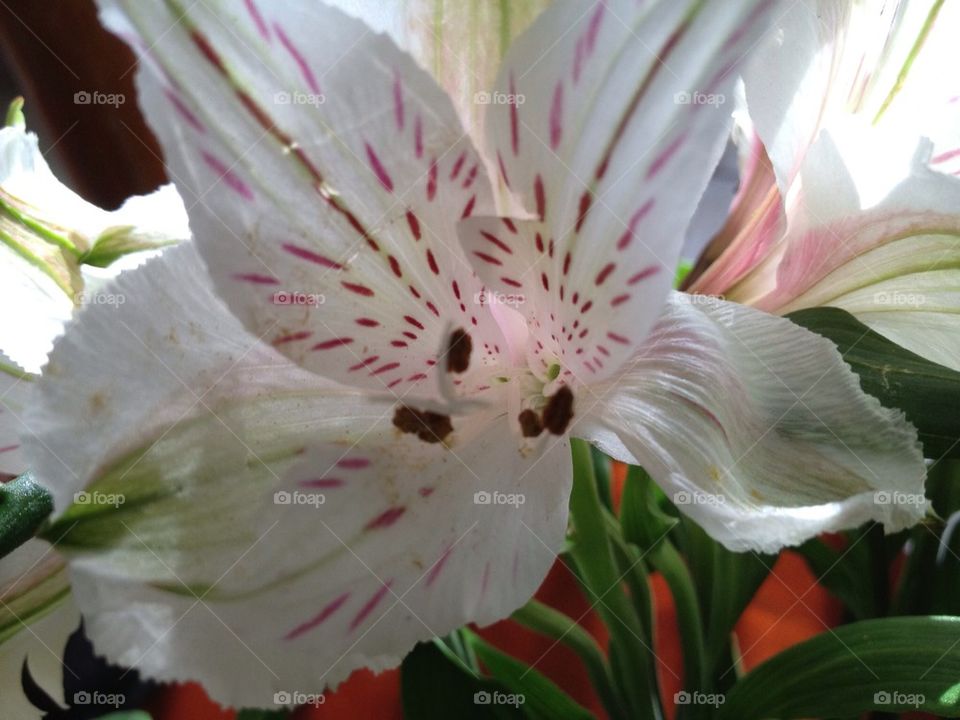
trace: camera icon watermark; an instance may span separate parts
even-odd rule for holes
[[[298,91],[292,92],[281,91],[274,94],[274,103],[278,105],[307,105],[317,107],[326,103],[326,96],[321,93],[307,93]]]
[[[306,693],[298,691],[279,691],[274,694],[273,700],[275,705],[282,706],[310,706],[317,707],[325,703],[325,695],[322,693]]]
[[[75,93],[73,97],[73,101],[75,105],[110,105],[117,108],[126,102],[126,98],[124,94],[120,93],[105,93],[98,91],[92,91],[82,90]]]
[[[499,691],[483,691],[474,692],[473,700],[475,705],[506,705],[518,708],[525,703],[525,695],[520,693],[506,693]]]
[[[80,505],[103,506],[111,506],[116,509],[125,503],[125,495],[118,493],[105,493],[98,491],[89,492],[87,491],[79,491],[74,494],[74,503]]]
[[[302,505],[311,506],[317,508],[325,503],[325,495],[320,493],[310,493],[299,491],[281,491],[274,492],[273,500],[275,505]]]
[[[678,105],[710,105],[714,107],[718,107],[726,102],[726,98],[724,94],[716,93],[705,93],[698,91],[691,92],[681,91],[674,94],[674,103]]]

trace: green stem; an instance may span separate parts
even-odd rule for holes
[[[656,695],[650,681],[651,675],[642,626],[621,585],[623,577],[617,567],[605,525],[604,512],[597,490],[590,448],[583,440],[571,439],[574,474],[570,508],[573,522],[571,554],[592,597],[588,598],[595,606],[610,631],[610,655],[615,677],[630,706],[631,716],[643,720],[656,720],[658,707]]]
[[[681,640],[684,666],[684,685],[690,693],[709,693],[711,689],[705,661],[705,648],[702,619],[694,583],[685,562],[672,543],[665,539],[651,549],[649,555],[653,568],[661,573],[669,588],[675,604]],[[697,705],[678,706],[678,718],[693,718],[702,716],[704,708]]]
[[[576,622],[566,615],[536,600],[532,600],[513,614],[512,619],[534,631],[554,639],[570,648],[583,662],[593,685],[610,718],[624,720],[628,717],[613,682],[609,666],[603,653],[592,636]]]

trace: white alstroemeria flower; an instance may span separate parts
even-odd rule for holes
[[[960,47],[954,37],[960,25],[960,5],[933,0],[898,4],[876,1],[803,0],[782,17],[779,37],[760,51],[745,73],[746,103],[753,133],[742,191],[721,239],[727,249],[689,289],[714,294],[778,313],[825,304],[845,308],[874,329],[907,348],[940,363],[960,370],[960,177],[960,87],[944,69],[960,64]]]
[[[55,177],[39,149],[37,136],[18,124],[0,128],[0,305],[8,309],[0,326],[0,349],[27,371],[38,373],[54,341],[75,308],[86,302],[95,302],[96,287],[121,269],[143,262],[152,250],[189,238],[186,210],[173,185],[164,186],[148,196],[130,198],[117,211],[107,212],[81,198]]]
[[[683,101],[694,91],[722,98],[779,4],[765,1],[555,3],[507,54],[488,119],[490,151],[500,179],[530,211],[527,219],[496,218],[491,183],[449,100],[415,61],[363,24],[317,2],[160,2],[102,1],[105,22],[145,54],[138,78],[141,102],[189,206],[195,239],[122,276],[111,289],[129,298],[122,307],[88,307],[56,346],[26,421],[39,435],[27,439],[28,457],[55,494],[56,521],[48,532],[71,557],[73,589],[98,652],[157,679],[199,679],[219,702],[244,706],[269,705],[275,691],[319,691],[360,667],[391,668],[420,639],[503,618],[530,598],[564,544],[571,477],[567,436],[589,438],[619,458],[643,464],[692,516],[729,547],[770,549],[874,518],[897,530],[923,516],[923,462],[912,427],[865,395],[832,344],[780,318],[717,300],[696,301],[669,291],[685,229],[726,140],[730,113],[715,104]],[[874,503],[875,491],[922,498],[914,503]]]

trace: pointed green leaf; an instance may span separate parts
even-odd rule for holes
[[[34,482],[28,473],[14,480],[0,485],[0,557],[5,556],[34,536],[37,530],[53,509],[52,498],[45,488]]]
[[[719,720],[758,720],[766,718],[842,717],[872,711],[890,712],[927,711],[943,717],[960,717],[960,617],[932,616],[892,618],[863,621],[839,627],[788,649],[759,666],[740,680],[727,695],[718,715]]]
[[[794,322],[833,341],[846,361],[859,376],[861,385],[865,392],[879,399],[884,406],[900,408],[917,428],[927,457],[960,457],[960,414],[956,411],[960,404],[960,372],[931,362],[901,347],[872,330],[845,311],[835,308],[814,308],[794,312],[787,316]]]

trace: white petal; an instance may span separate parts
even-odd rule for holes
[[[925,468],[915,431],[898,411],[883,409],[877,400],[862,393],[857,379],[831,343],[783,319],[730,303],[677,293],[647,344],[620,378],[593,389],[601,399],[591,412],[586,436],[622,458],[643,465],[678,505],[729,549],[772,552],[823,532],[846,529],[872,519],[894,532],[922,519],[927,505],[923,497]]]
[[[518,235],[499,234],[507,250],[468,230],[465,238],[472,262],[486,282],[502,292],[522,292],[531,298],[535,320],[531,340],[542,344],[547,363],[562,362],[579,378],[594,382],[610,375],[627,359],[653,325],[672,280],[688,224],[723,149],[730,127],[730,96],[739,65],[763,31],[776,3],[748,0],[718,3],[667,2],[643,3],[619,0],[599,3],[558,2],[545,11],[509,52],[491,101],[489,123],[490,143],[500,166],[500,181],[519,197],[527,211],[541,217],[543,225]],[[577,319],[593,327],[583,354],[561,358],[571,326]],[[539,231],[544,250],[516,246],[531,244]]]
[[[483,164],[465,134],[448,97],[413,60],[360,22],[319,2],[213,2],[182,8],[179,3],[151,4],[114,0],[102,2],[104,21],[144,55],[139,78],[141,104],[165,151],[171,174],[187,201],[196,240],[227,303],[253,331],[305,367],[346,384],[371,388],[431,389],[437,353],[450,326],[467,328],[492,363],[500,356],[501,337],[493,318],[474,300],[481,289],[456,242],[455,222],[465,215],[492,212],[493,201]]]
[[[28,470],[23,455],[21,438],[26,431],[23,420],[34,378],[23,370],[0,352],[0,476],[5,475],[17,476]]]
[[[271,706],[276,691],[318,693],[339,683],[360,666],[380,670],[397,665],[416,641],[442,635],[470,621],[485,625],[505,617],[531,597],[563,546],[571,471],[566,442],[557,443],[547,456],[521,457],[506,422],[501,420],[477,429],[465,445],[425,447],[412,437],[395,444],[378,432],[353,447],[346,443],[313,449],[292,477],[324,487],[285,485],[262,498],[257,513],[247,513],[258,531],[214,568],[182,527],[167,538],[139,536],[164,562],[156,563],[134,537],[123,540],[132,555],[121,562],[109,556],[85,556],[72,564],[75,591],[97,649],[116,662],[138,666],[147,676],[165,680],[200,680],[214,699],[232,706]],[[122,572],[141,555],[155,570],[147,585],[122,580]],[[494,493],[502,503],[524,493],[523,504],[476,505],[476,492]],[[288,493],[291,504],[272,505],[273,492]],[[200,560],[209,573],[201,578],[189,563]],[[220,511],[213,503],[205,512]]]
[[[37,437],[27,440],[31,464],[54,489],[58,516],[49,532],[70,559],[75,596],[96,649],[115,662],[138,667],[150,678],[200,680],[218,701],[239,706],[270,706],[276,691],[319,692],[361,666],[380,668],[396,664],[414,642],[472,621],[488,623],[507,615],[530,597],[563,545],[571,470],[566,442],[553,443],[546,453],[521,453],[507,422],[495,407],[481,416],[455,417],[447,444],[427,444],[392,427],[393,405],[329,382],[295,365],[247,333],[205,283],[205,271],[192,245],[182,245],[120,278],[110,291],[130,298],[124,305],[87,308],[55,347],[27,418]],[[474,492],[526,493],[523,505],[476,506]],[[323,505],[274,504],[275,492],[324,493]],[[324,614],[324,621],[294,632]]]

